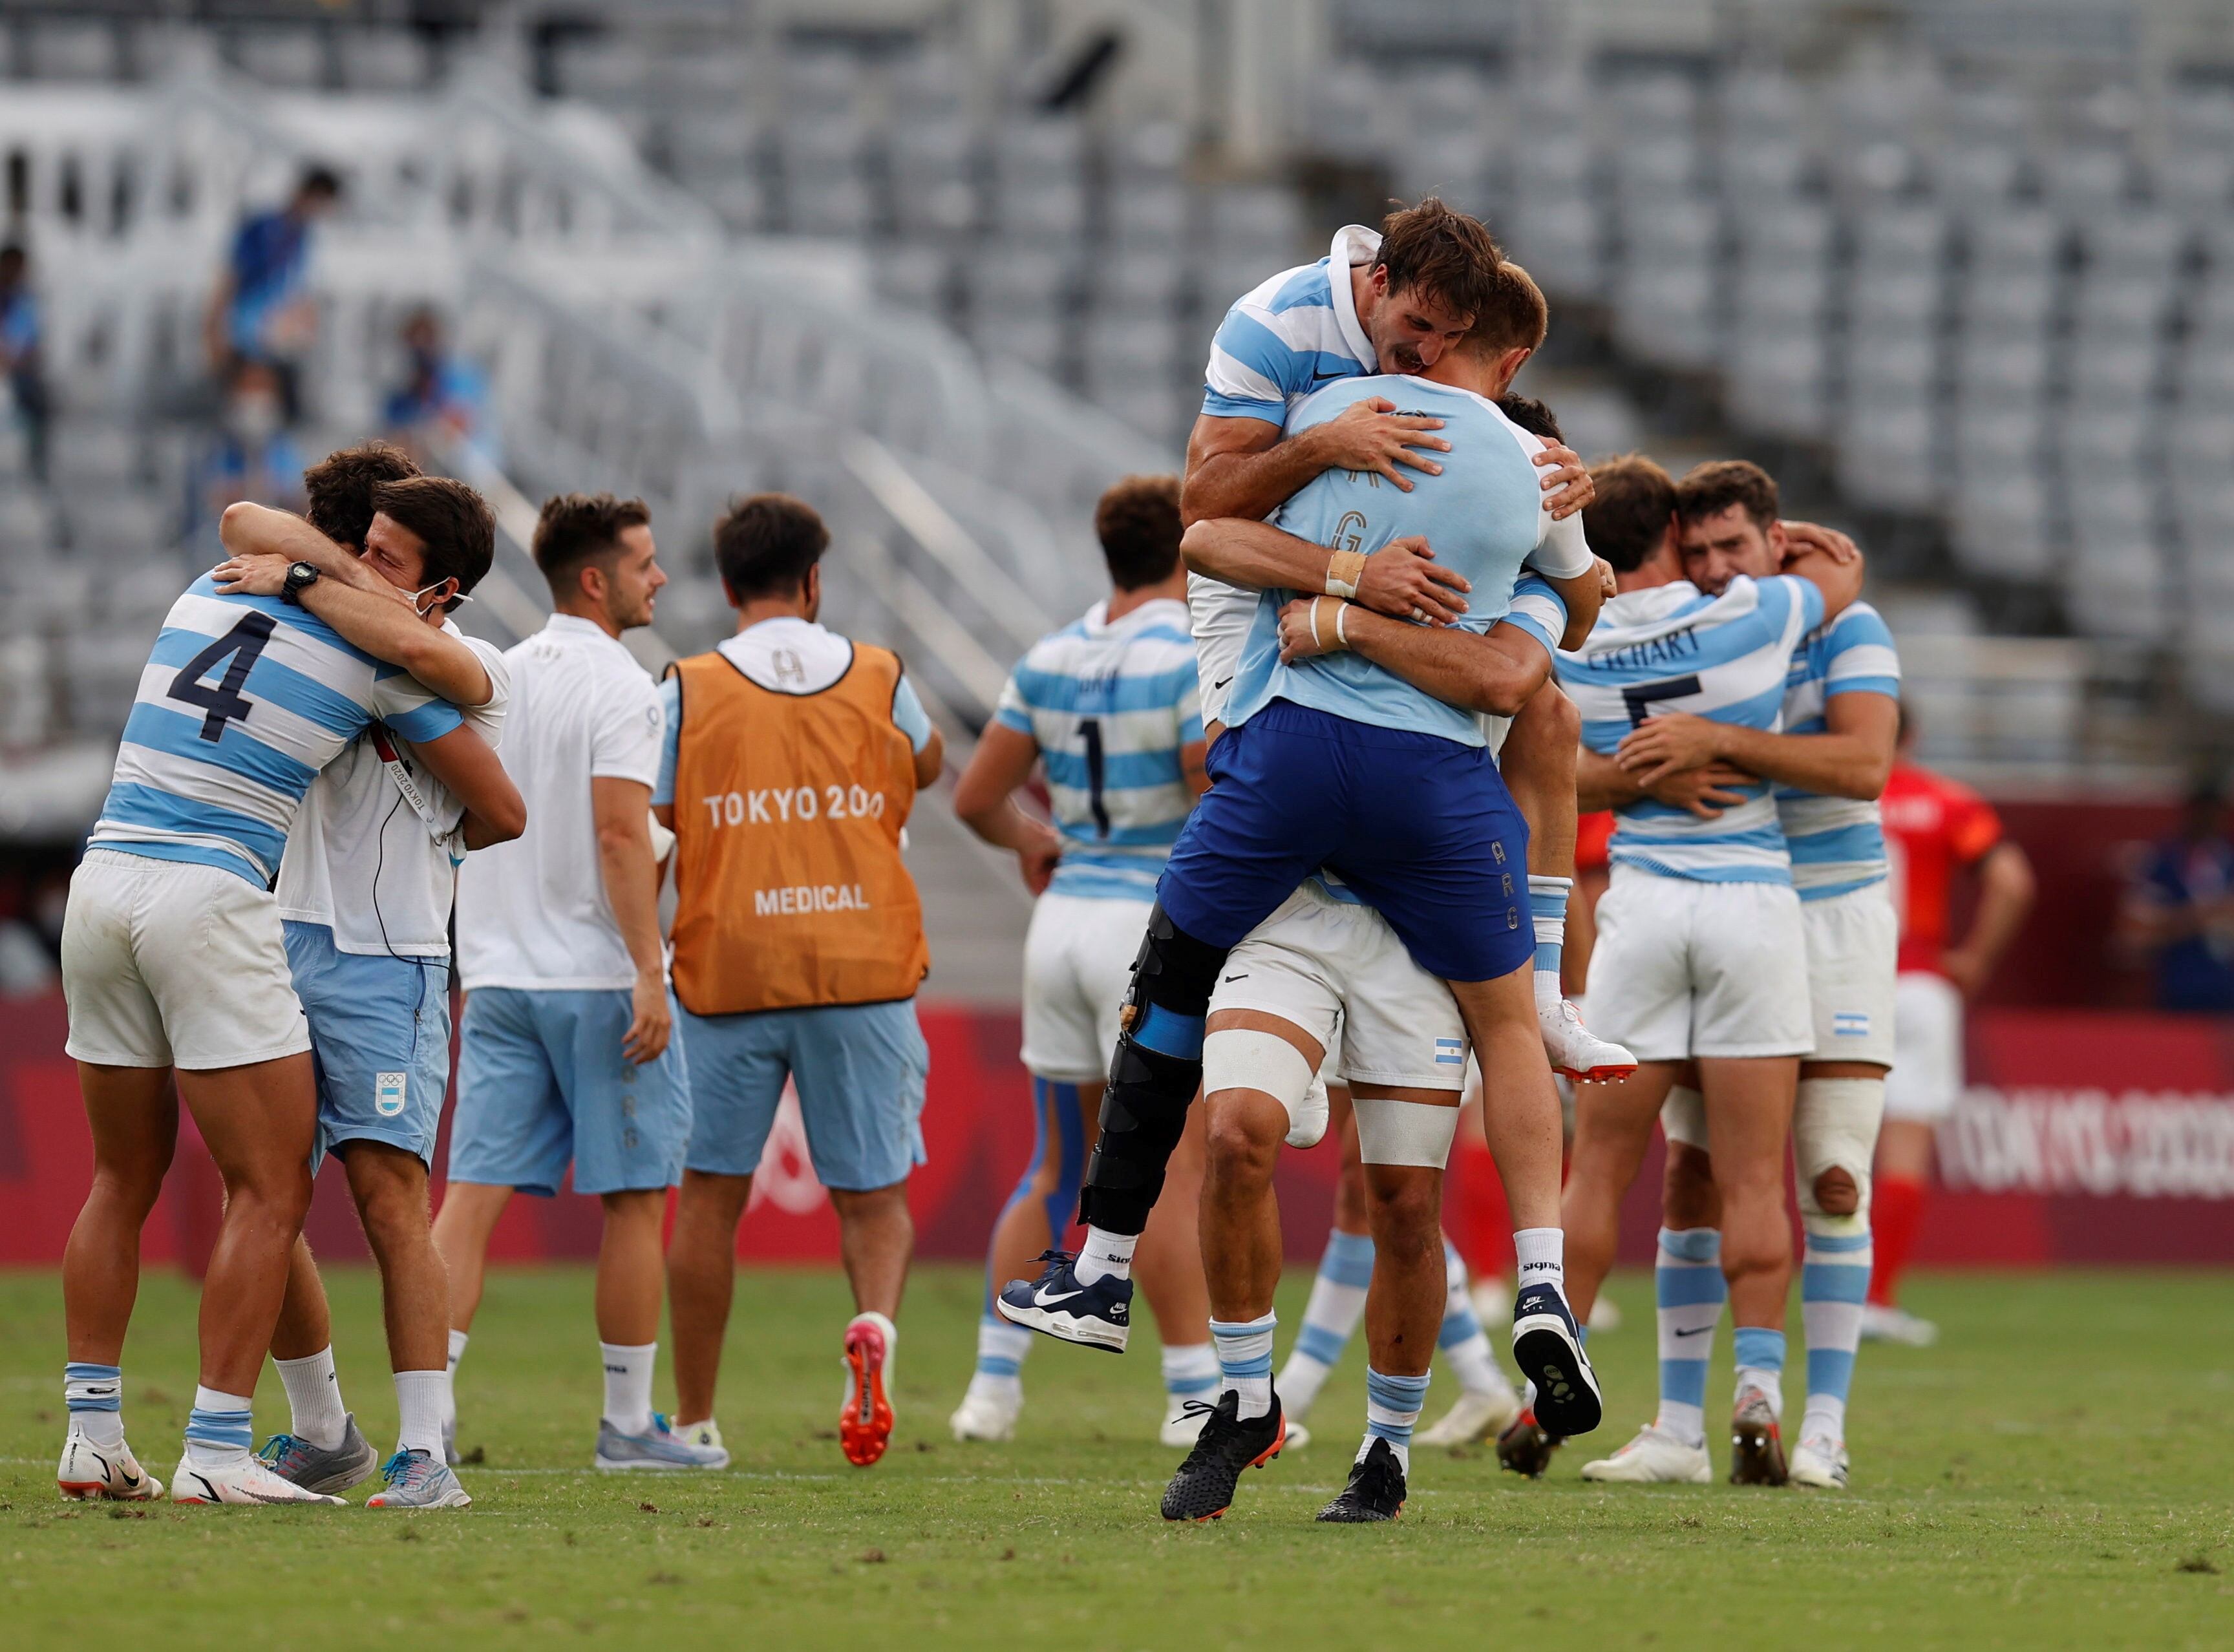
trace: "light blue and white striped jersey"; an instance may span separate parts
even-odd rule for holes
[[[415,743],[439,738],[461,725],[460,714],[402,670],[355,648],[314,616],[273,598],[219,595],[206,574],[174,603],[156,640],[121,740],[111,787],[88,846],[164,859],[219,866],[268,889],[275,879],[300,803],[315,776],[375,720]]]
[[[1793,880],[1803,901],[1830,898],[1884,880],[1890,875],[1878,802],[1817,794],[1788,786],[1778,786],[1774,798],[1791,858]],[[1809,735],[1826,731],[1826,706],[1831,697],[1853,692],[1878,693],[1898,700],[1900,669],[1891,633],[1877,610],[1858,600],[1806,637],[1793,660],[1782,707],[1782,733]]]
[[[1558,678],[1583,717],[1583,741],[1591,751],[1610,754],[1630,729],[1657,712],[1686,712],[1720,722],[1777,730],[1794,655],[1825,612],[1818,587],[1793,575],[1756,581],[1741,575],[1718,597],[1708,597],[1686,581],[1622,593],[1605,604],[1594,631],[1578,651],[1558,656]],[[1618,810],[1610,850],[1611,861],[1658,874],[1713,882],[1792,883],[1790,859],[1767,781],[1731,787],[1747,798],[1709,820],[1648,797]]]
[[[1159,875],[1194,800],[1180,761],[1181,748],[1204,740],[1194,653],[1184,602],[1157,598],[1110,623],[1106,602],[1035,644],[1003,685],[996,721],[1033,738],[1040,749],[1063,852],[1049,889],[1086,898],[1153,900]]]
[[[1421,474],[1408,493],[1372,472],[1324,470],[1298,490],[1271,519],[1276,525],[1314,544],[1369,553],[1405,535],[1422,535],[1438,560],[1470,581],[1469,611],[1456,623],[1462,629],[1485,634],[1512,609],[1525,563],[1552,577],[1577,577],[1593,565],[1578,513],[1558,522],[1551,517],[1533,459],[1544,443],[1511,421],[1496,404],[1469,391],[1413,375],[1371,375],[1330,386],[1297,408],[1286,428],[1291,435],[1331,419],[1360,400],[1378,395],[1441,419],[1455,450],[1440,474]],[[1475,715],[1436,699],[1356,653],[1336,652],[1284,665],[1279,660],[1277,617],[1293,592],[1263,592],[1226,704],[1225,722],[1238,725],[1275,699],[1284,699],[1358,722],[1430,734],[1475,747],[1486,743]],[[1540,581],[1519,623],[1544,624]],[[1559,633],[1556,626],[1544,641],[1554,647]]]
[[[1204,415],[1251,418],[1284,426],[1290,408],[1316,389],[1337,379],[1378,372],[1377,356],[1356,317],[1348,270],[1371,260],[1380,247],[1379,235],[1355,224],[1336,232],[1329,258],[1275,275],[1232,304],[1215,336],[1205,372]]]

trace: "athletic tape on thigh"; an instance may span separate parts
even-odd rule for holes
[[[1280,1103],[1291,1120],[1312,1086],[1315,1071],[1302,1053],[1284,1037],[1260,1029],[1220,1029],[1209,1033],[1203,1046],[1203,1088],[1205,1098],[1228,1089],[1250,1089],[1269,1094]]]
[[[1663,1103],[1660,1116],[1663,1132],[1669,1143],[1692,1146],[1702,1152],[1709,1151],[1708,1128],[1702,1094],[1698,1090],[1679,1087],[1672,1088]]]
[[[1352,1095],[1362,1164],[1444,1169],[1457,1129],[1460,1107],[1355,1094]]]
[[[1801,1080],[1793,1118],[1793,1138],[1800,1211],[1813,1224],[1851,1224],[1856,1231],[1866,1227],[1871,1189],[1871,1170],[1885,1102],[1885,1080],[1848,1077]],[[1853,1177],[1860,1195],[1856,1211],[1852,1218],[1827,1217],[1821,1211],[1813,1191],[1816,1177],[1831,1168],[1843,1168]],[[1821,1231],[1837,1231],[1835,1224]]]

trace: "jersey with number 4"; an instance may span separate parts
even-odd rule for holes
[[[1591,750],[1610,755],[1631,729],[1660,713],[1686,712],[1719,722],[1777,730],[1794,653],[1825,615],[1824,597],[1813,583],[1789,575],[1757,581],[1740,575],[1716,597],[1683,581],[1623,593],[1605,604],[1596,628],[1578,650],[1558,656],[1558,679],[1583,716],[1583,741]],[[1744,797],[1710,819],[1649,797],[1618,809],[1609,854],[1612,862],[1661,875],[1713,882],[1792,883],[1790,859],[1769,783],[1755,780],[1728,788]]]
[[[461,725],[460,714],[402,670],[355,648],[314,616],[276,599],[219,594],[205,575],[174,603],[156,640],[121,739],[111,787],[88,845],[147,857],[221,867],[265,888],[271,886],[303,798],[317,774],[376,720],[414,742],[437,739]]]
[[[1157,598],[1110,623],[1105,604],[1034,645],[1004,686],[996,716],[1002,724],[1033,737],[1040,750],[1063,852],[1049,888],[1056,892],[1100,898],[1153,899],[1159,876],[1194,800],[1181,763],[1181,748],[1203,740],[1195,657],[1185,604]]]

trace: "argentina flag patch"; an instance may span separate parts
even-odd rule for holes
[[[1438,1065],[1463,1065],[1465,1061],[1465,1046],[1463,1039],[1439,1038],[1434,1041],[1434,1060]]]
[[[1832,1028],[1835,1036],[1865,1038],[1871,1035],[1871,1017],[1867,1013],[1857,1011],[1833,1012]]]

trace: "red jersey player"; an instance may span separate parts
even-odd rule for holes
[[[1914,722],[1903,714],[1899,755],[1879,803],[1890,854],[1895,904],[1902,923],[1896,996],[1896,1055],[1888,1078],[1871,1204],[1876,1259],[1862,1330],[1865,1338],[1925,1345],[1936,1339],[1937,1328],[1896,1306],[1897,1288],[1920,1223],[1935,1125],[1950,1112],[1963,1085],[1963,1006],[1984,984],[2023,923],[2034,899],[2034,875],[2022,848],[2004,839],[1999,816],[1976,792],[1911,762]],[[1960,944],[1949,944],[1950,898],[1956,873],[1972,871],[1980,882],[1976,914]]]

